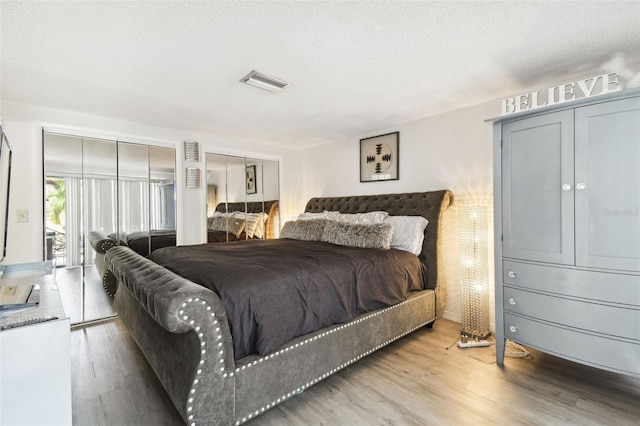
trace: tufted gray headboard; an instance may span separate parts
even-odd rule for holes
[[[419,257],[426,266],[428,275],[427,288],[435,289],[439,287],[441,291],[445,293],[444,276],[441,272],[443,263],[441,245],[441,221],[443,213],[453,202],[453,193],[447,189],[438,191],[392,194],[354,196],[332,197],[320,197],[309,199],[304,212],[340,211],[342,213],[362,213],[372,211],[385,211],[392,215],[422,216],[429,221],[425,234],[422,251]]]

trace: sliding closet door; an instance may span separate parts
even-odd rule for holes
[[[89,231],[97,230],[107,234],[116,230],[116,218],[114,205],[116,197],[115,177],[116,163],[116,142],[49,133],[44,133],[43,142],[45,213],[44,222],[44,259],[52,262],[65,312],[75,324],[115,315],[111,300],[102,287],[102,282],[95,269],[94,261],[95,253],[88,241]]]
[[[246,213],[246,195],[247,170],[245,157],[240,157],[206,153],[206,169],[207,235],[207,242],[224,242],[247,238],[244,230],[240,235],[235,235],[229,232],[229,226],[214,220],[215,215],[225,214],[228,221],[232,214],[237,212]]]
[[[276,160],[262,160],[263,167],[262,178],[262,182],[261,186],[265,203],[265,210],[271,206],[273,201],[277,202],[274,214],[268,219],[274,222],[271,227],[273,231],[273,235],[267,237],[278,238],[279,236],[280,225],[279,204],[279,162]]]
[[[109,297],[104,290],[102,284],[102,278],[95,264],[95,252],[90,244],[89,235],[90,231],[97,231],[106,236],[117,232],[117,145],[115,141],[97,139],[83,138],[83,177],[82,181],[83,241],[83,313],[82,322],[91,321],[115,315],[115,311]]]
[[[45,237],[45,260],[52,262],[54,267],[76,266],[80,264],[79,240],[77,233],[80,229],[80,214],[74,214],[80,210],[79,198],[74,196],[79,193],[75,188],[81,188],[82,182],[82,138],[69,136],[45,134],[43,148],[45,186],[44,190],[45,202],[44,209],[45,221],[44,225]],[[68,228],[71,228],[71,241],[67,242],[68,238]]]
[[[246,188],[247,176],[246,159],[243,157],[227,156],[226,181],[227,209],[229,213],[246,213]],[[235,238],[239,239],[246,239],[248,234],[244,231]],[[230,235],[230,239],[234,238]]]
[[[82,138],[62,135],[45,134],[43,145],[44,173],[44,214],[45,260],[52,262],[65,312],[71,318],[71,322],[78,322],[82,320],[83,283],[82,276],[82,207],[81,203],[82,185]]]
[[[218,242],[220,240],[227,241],[228,237],[226,233],[223,234],[222,231],[216,231],[213,221],[216,212],[227,213],[226,206],[227,195],[226,188],[226,169],[227,157],[223,155],[207,153],[205,158],[206,160],[206,204],[207,208],[206,241],[210,243]]]
[[[263,190],[264,186],[263,171],[263,160],[250,158],[246,158],[246,181],[245,185],[246,193],[246,199],[248,203],[264,203],[264,194]]]
[[[246,169],[245,188],[247,204],[247,212],[251,214],[252,220],[247,220],[246,225],[249,226],[255,218],[255,214],[265,212],[264,184],[263,169],[263,160],[251,158],[246,158]],[[257,220],[257,224],[253,229],[253,238],[265,238],[265,227],[266,221],[261,216]],[[252,236],[249,233],[248,237]]]
[[[236,212],[252,213],[265,212],[269,214],[267,221],[260,229],[262,234],[257,238],[275,238],[279,236],[280,223],[278,211],[279,197],[279,165],[278,161],[206,153],[206,178],[207,188],[206,192],[207,208],[207,242],[219,242],[219,233],[214,233],[211,228],[215,214],[223,212],[231,213]],[[228,235],[222,241],[228,241],[235,238]],[[245,231],[239,238],[250,238]]]
[[[149,232],[151,228],[150,217],[149,164],[149,147],[146,145],[118,142],[118,229],[125,241],[132,249],[141,254],[146,255],[150,254],[150,243]]]
[[[246,189],[247,211],[251,213],[263,212],[268,214],[266,222],[261,222],[259,226],[262,231],[261,236],[256,233],[255,237],[268,239],[279,237],[280,222],[279,217],[279,172],[278,161],[247,158],[246,163],[247,174],[246,179]]]
[[[149,169],[150,203],[150,221],[152,230],[171,231],[176,232],[176,205],[177,201],[175,179],[175,172],[176,168],[175,159],[175,148],[170,148],[149,146]]]

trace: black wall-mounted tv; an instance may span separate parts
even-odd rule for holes
[[[7,247],[8,216],[9,214],[9,199],[11,175],[12,152],[3,127],[0,122],[0,274],[3,272],[6,259]]]

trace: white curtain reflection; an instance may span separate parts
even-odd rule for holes
[[[170,205],[168,194],[163,195],[163,185],[158,182],[149,184],[145,181],[119,181],[120,201],[120,224],[117,223],[117,181],[113,179],[65,177],[66,195],[66,206],[64,214],[64,219],[66,235],[66,250],[67,258],[66,266],[78,266],[82,264],[83,254],[87,264],[93,264],[94,253],[88,241],[84,241],[84,254],[81,243],[82,237],[88,237],[88,231],[98,231],[106,235],[115,232],[119,229],[128,233],[156,229],[175,229],[175,216],[163,212],[165,204]],[[82,212],[85,212],[86,225],[82,227]],[[87,230],[87,236],[82,235],[83,228]],[[150,204],[155,208],[149,209]]]
[[[116,231],[117,224],[116,221],[116,211],[117,205],[115,201],[117,196],[116,179],[85,178],[84,182],[86,201],[85,199],[86,222],[86,229],[98,231],[105,234],[109,234]]]
[[[86,232],[84,245],[85,261],[87,265],[93,264],[95,254],[88,239],[89,231],[99,231],[105,235],[109,235],[117,230],[117,190],[116,179],[96,178],[84,178],[84,191],[85,197],[84,202],[86,227]]]
[[[129,233],[144,231],[148,231],[150,225],[147,219],[149,216],[149,185],[147,181],[120,180],[119,183],[120,196],[119,194],[120,204],[119,208],[120,212],[120,219],[119,230]]]
[[[66,266],[78,266],[82,264],[82,247],[81,243],[82,237],[82,229],[81,225],[82,221],[82,179],[74,177],[65,177],[66,198],[64,214],[64,225],[66,233]]]

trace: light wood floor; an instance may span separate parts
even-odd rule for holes
[[[504,369],[495,365],[491,348],[460,349],[455,346],[446,350],[458,337],[459,324],[439,319],[433,329],[420,329],[339,372],[247,423],[251,426],[279,425],[465,425],[469,424],[530,425],[640,425],[640,379],[598,370],[535,351],[527,359],[507,358]],[[158,380],[119,320],[72,331],[73,425],[182,425],[182,421]]]
[[[57,286],[58,286],[66,315],[70,318],[72,324],[99,319],[112,316],[116,314],[113,304],[113,300],[105,291],[102,285],[101,279],[95,265],[88,265],[84,267],[84,278],[82,267],[64,267],[54,269]],[[84,283],[84,314],[82,310],[83,285]]]

